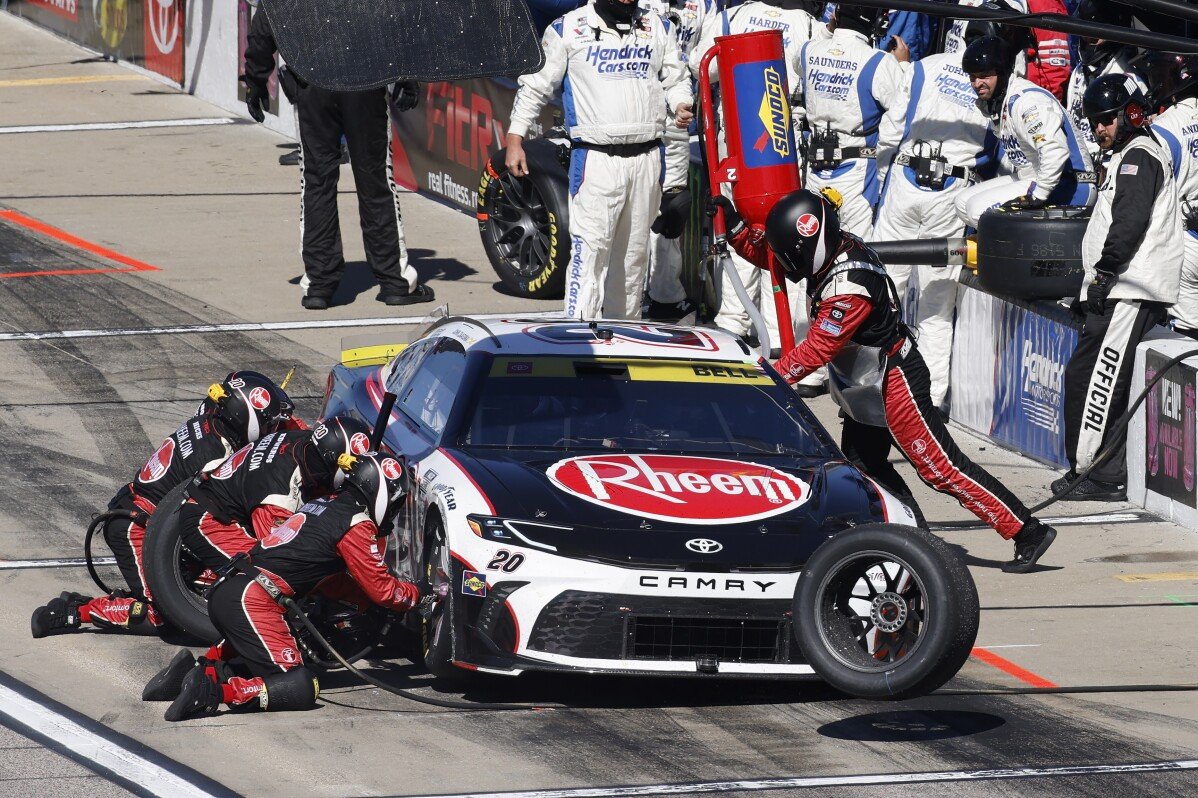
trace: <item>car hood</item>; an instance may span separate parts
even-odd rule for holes
[[[711,570],[793,568],[802,564],[816,547],[831,535],[850,526],[885,520],[878,490],[849,463],[818,458],[760,455],[739,457],[623,452],[578,454],[539,450],[516,450],[469,447],[453,453],[489,498],[498,517],[515,521],[516,533],[561,555],[636,566]]]

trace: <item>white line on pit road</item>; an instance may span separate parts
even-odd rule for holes
[[[87,561],[83,558],[52,558],[48,559],[18,560],[0,560],[0,571],[5,570],[40,569],[55,568],[85,567]],[[97,566],[108,566],[116,564],[116,557],[93,557],[93,564]]]
[[[1121,765],[1095,765],[909,773],[824,777],[806,777],[615,787],[479,793],[465,793],[431,796],[409,796],[405,798],[634,798],[638,796],[736,792],[790,789],[830,788],[837,787],[1016,779],[1198,770],[1198,759]]]
[[[182,119],[112,122],[35,125],[0,127],[0,134],[92,131],[157,128],[211,126],[232,124],[238,120],[230,118],[188,118]]]
[[[0,714],[44,737],[78,757],[93,763],[98,767],[138,786],[148,794],[156,796],[191,796],[195,798],[211,798],[213,793],[203,789],[182,777],[87,729],[63,715],[5,686],[0,684]]]
[[[387,327],[429,323],[433,320],[426,316],[395,316],[358,319],[335,319],[271,322],[249,322],[142,328],[90,329],[37,332],[12,332],[0,333],[0,342],[11,341],[30,341],[164,335],[196,334],[201,333],[279,331],[314,329],[376,327]],[[471,318],[482,320],[492,319],[545,318],[560,316],[559,311],[543,312],[471,314]]]
[[[1152,522],[1160,520],[1156,516],[1143,512],[1129,511],[1098,514],[1072,516],[1042,517],[1042,521],[1047,524],[1067,526],[1079,525],[1119,524],[1143,522]],[[965,521],[963,522],[940,522],[932,524],[933,530],[938,532],[945,531],[962,531],[983,528],[980,522]]]

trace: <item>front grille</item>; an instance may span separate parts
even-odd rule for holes
[[[714,659],[721,662],[768,663],[787,661],[787,626],[783,620],[732,618],[684,618],[664,616],[642,616],[630,618],[630,657],[636,659],[661,660],[681,660]]]

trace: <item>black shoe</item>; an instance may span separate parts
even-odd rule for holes
[[[376,296],[377,300],[391,306],[414,304],[433,301],[436,297],[432,288],[426,285],[418,285],[416,288],[405,294],[396,292],[382,291]]]
[[[196,667],[196,660],[189,649],[180,649],[168,665],[151,678],[143,689],[142,701],[172,701],[180,694],[184,677]]]
[[[1056,536],[1056,530],[1042,523],[1037,519],[1031,518],[1013,538],[1015,550],[1014,559],[1002,565],[1002,570],[1007,573],[1025,573],[1031,571],[1038,560],[1046,551],[1050,547]]]
[[[279,156],[278,161],[279,165],[290,166],[297,166],[300,162],[300,152],[298,148],[297,149]]]
[[[812,399],[827,394],[829,389],[826,384],[816,385],[809,385],[797,384],[793,386],[798,396],[807,399]]]
[[[304,308],[311,310],[324,310],[329,308],[329,298],[321,295],[307,295],[302,298],[301,303]]]
[[[31,616],[31,632],[33,638],[40,639],[59,629],[78,629],[81,623],[78,612],[79,603],[69,602],[65,597],[61,596],[36,609]]]
[[[1066,501],[1104,501],[1117,502],[1126,501],[1126,491],[1125,486],[1120,484],[1103,482],[1086,478],[1079,483],[1067,494],[1060,498]],[[1054,494],[1066,487],[1068,483],[1074,480],[1076,476],[1067,475],[1055,481],[1049,485]]]
[[[203,667],[196,665],[185,675],[178,695],[164,713],[164,719],[173,722],[210,715],[216,712],[221,703],[222,693],[221,687],[209,678]]]

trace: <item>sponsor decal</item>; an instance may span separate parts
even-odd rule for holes
[[[298,662],[298,657],[296,651],[290,647],[284,647],[280,652],[281,659],[285,662],[291,664]]]
[[[796,229],[803,237],[813,237],[820,229],[820,221],[814,214],[806,213],[800,216],[796,222]]]
[[[487,574],[468,570],[463,572],[462,594],[475,597],[485,597],[487,594]]]
[[[78,5],[77,0],[25,0],[33,5],[48,9],[59,16],[74,22],[78,20]]]
[[[831,317],[836,320],[843,320],[844,316],[844,311],[840,309],[835,308],[830,311]]]
[[[295,539],[307,518],[306,513],[300,512],[291,516],[278,526],[273,529],[259,544],[264,550],[284,545]]]
[[[1171,367],[1159,381],[1147,401],[1146,482],[1148,490],[1183,503],[1192,508],[1198,507],[1198,495],[1196,491],[1196,438],[1195,419],[1198,370],[1182,362]],[[1154,351],[1148,351],[1145,374],[1146,381],[1156,376],[1167,360],[1166,356]]]
[[[627,323],[604,323],[601,328],[613,334],[606,344],[617,341],[663,347],[713,351],[718,348],[711,337],[699,331],[687,328]],[[595,332],[587,323],[572,324],[556,324],[536,325],[525,328],[524,333],[542,342],[561,345],[576,345],[581,343],[598,344],[606,342],[597,340]]]
[[[723,550],[723,545],[717,541],[705,538],[696,538],[687,541],[685,545],[688,550],[702,554],[713,554]]]
[[[712,525],[745,522],[779,515],[797,508],[810,498],[811,486],[794,476],[767,465],[727,459],[658,454],[614,454],[580,456],[557,462],[546,471],[553,486],[585,501],[622,513],[645,518],[692,524]]]
[[[271,396],[268,390],[260,386],[254,388],[250,393],[248,399],[251,406],[257,410],[265,410],[269,405],[271,401]]]
[[[358,455],[364,454],[369,451],[370,443],[369,437],[365,433],[357,432],[352,435],[349,442],[349,451],[351,454]]]
[[[752,62],[736,65],[732,71],[737,100],[737,120],[741,140],[744,144],[742,156],[746,168],[781,166],[793,162],[794,138],[785,80],[785,67],[782,62],[773,60]]]
[[[834,323],[828,320],[822,320],[819,328],[833,335],[841,335],[843,330],[841,326]]]
[[[526,361],[515,361],[507,363],[506,374],[518,375],[531,374],[533,369],[533,363]]]
[[[402,468],[396,460],[391,458],[383,458],[381,465],[381,469],[384,476],[389,480],[396,480],[402,477]]]
[[[144,0],[144,33],[145,67],[179,83],[183,80],[183,57],[182,36],[183,0]]]
[[[138,475],[138,481],[145,483],[155,482],[163,477],[167,472],[175,451],[175,441],[173,437],[168,437],[142,468]]]
[[[210,475],[213,479],[224,480],[230,478],[249,456],[252,446],[247,445],[233,454],[233,455],[218,466]]]

